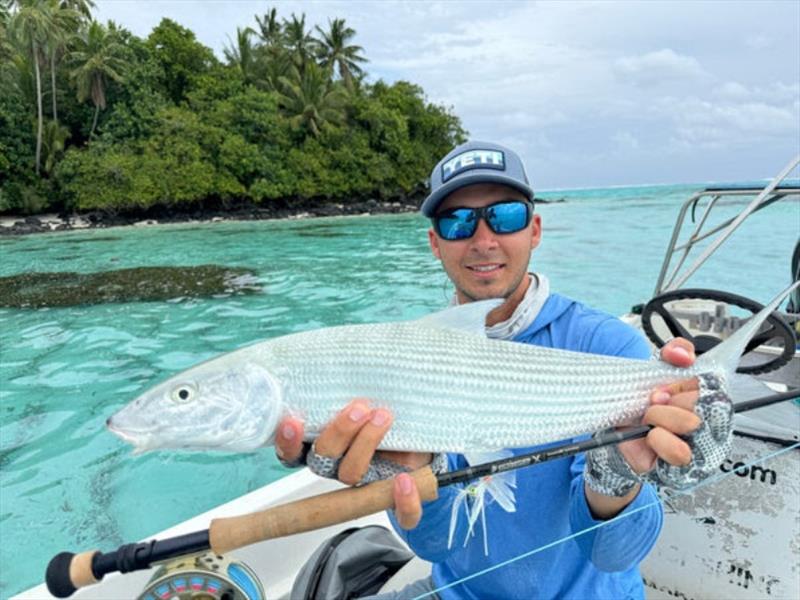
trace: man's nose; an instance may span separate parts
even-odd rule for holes
[[[475,233],[472,238],[472,246],[479,250],[491,249],[497,246],[497,238],[495,233],[493,232],[484,219],[479,219],[479,221]]]

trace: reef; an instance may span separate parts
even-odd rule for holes
[[[92,273],[61,272],[25,273],[0,278],[0,307],[11,308],[28,308],[61,307],[110,303],[159,301],[204,297],[217,297],[259,292],[261,287],[254,273],[244,268],[213,265],[183,267],[139,267]]]

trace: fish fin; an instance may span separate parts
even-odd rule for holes
[[[734,404],[776,393],[776,391],[764,382],[750,375],[737,373],[734,373],[729,376],[728,392]]]
[[[505,302],[503,298],[473,302],[445,309],[421,318],[416,321],[419,325],[466,332],[485,336],[486,320],[487,314]]]
[[[457,494],[452,507],[448,540],[448,548],[452,547],[459,513],[463,505],[467,515],[467,531],[464,541],[464,546],[476,532],[476,525],[480,519],[483,535],[484,552],[488,556],[488,528],[484,509],[493,502],[497,502],[506,512],[515,512],[516,508],[514,490],[516,486],[516,471],[508,471],[503,473],[483,477],[478,480],[467,485]],[[509,450],[492,453],[470,454],[464,456],[469,464],[478,464],[507,457],[513,455]]]
[[[748,320],[745,324],[722,343],[716,346],[698,358],[695,364],[696,370],[700,372],[724,370],[727,377],[733,376],[737,367],[739,360],[751,338],[755,336],[764,322],[772,312],[776,310],[786,297],[796,288],[800,285],[800,281],[796,281],[779,294],[760,311]]]

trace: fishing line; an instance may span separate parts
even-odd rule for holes
[[[483,569],[446,585],[437,588],[413,598],[413,600],[419,600],[433,595],[440,591],[451,588],[520,560],[528,557],[592,531],[611,524],[645,510],[663,504],[660,498],[655,501],[628,512],[624,512],[611,519],[602,522],[524,553],[520,555]],[[722,480],[734,474],[734,470],[712,476],[689,488],[674,493],[675,496],[688,494],[702,487]],[[800,447],[800,441],[788,447],[783,448],[744,465],[740,468],[748,468],[756,464],[763,462]]]

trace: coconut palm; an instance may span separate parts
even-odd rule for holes
[[[294,127],[308,131],[315,137],[319,136],[324,127],[330,124],[341,124],[345,118],[343,107],[345,96],[337,84],[332,83],[329,70],[319,66],[310,60],[302,73],[294,67],[291,77],[281,77],[280,103]]]
[[[290,75],[293,68],[293,61],[292,57],[286,50],[279,46],[262,46],[257,49],[258,60],[257,63],[257,83],[262,87],[270,91],[280,91],[282,88],[281,79],[286,76]]]
[[[70,135],[70,131],[68,127],[60,125],[56,120],[48,121],[44,129],[43,142],[43,171],[49,175],[52,171],[59,157],[64,151],[66,141]]]
[[[123,73],[127,65],[122,56],[123,49],[116,26],[110,21],[108,29],[94,20],[78,39],[75,50],[70,54],[69,59],[74,68],[69,75],[76,85],[78,100],[82,102],[90,98],[95,106],[95,110],[89,137],[92,137],[96,128],[99,112],[107,106],[105,92],[109,79],[119,82],[123,81]]]
[[[257,34],[263,43],[269,46],[279,46],[282,39],[282,31],[280,22],[278,20],[277,9],[273,8],[265,13],[262,17],[256,15],[255,19],[259,27]]]
[[[316,29],[320,35],[319,46],[320,50],[319,55],[323,66],[328,67],[332,70],[337,67],[340,76],[348,90],[352,90],[354,78],[362,76],[364,72],[358,64],[367,62],[367,59],[359,54],[364,48],[348,44],[355,35],[355,31],[351,28],[346,26],[344,19],[335,19],[329,22],[329,31],[326,32],[316,25]]]
[[[253,71],[255,60],[255,48],[249,38],[256,33],[249,27],[243,29],[238,27],[235,45],[231,39],[230,47],[226,46],[223,51],[226,59],[231,66],[238,67],[246,83],[252,82],[253,76]]]
[[[60,8],[72,10],[88,21],[91,21],[91,9],[94,9],[96,6],[93,0],[60,0],[59,4]]]
[[[79,21],[82,13],[70,6],[80,2],[69,2],[65,0],[58,4],[55,0],[50,0],[51,19],[50,28],[47,33],[47,52],[50,64],[52,113],[53,119],[58,120],[57,105],[57,87],[56,82],[57,64],[65,52],[69,43],[78,27]]]
[[[284,20],[283,28],[284,36],[284,41],[294,60],[295,64],[300,71],[304,70],[306,64],[312,56],[316,54],[318,42],[305,27],[305,13],[299,18],[293,13],[289,21]]]
[[[11,61],[14,55],[14,49],[9,35],[10,29],[10,7],[7,0],[0,0],[0,66],[4,66]]]
[[[41,65],[46,61],[45,50],[49,32],[53,30],[53,4],[48,0],[15,0],[16,12],[11,16],[10,29],[13,37],[21,48],[24,48],[29,57],[34,69],[35,79],[37,111],[37,129],[35,159],[35,171],[38,175],[40,170],[43,127],[43,119],[41,73]]]

